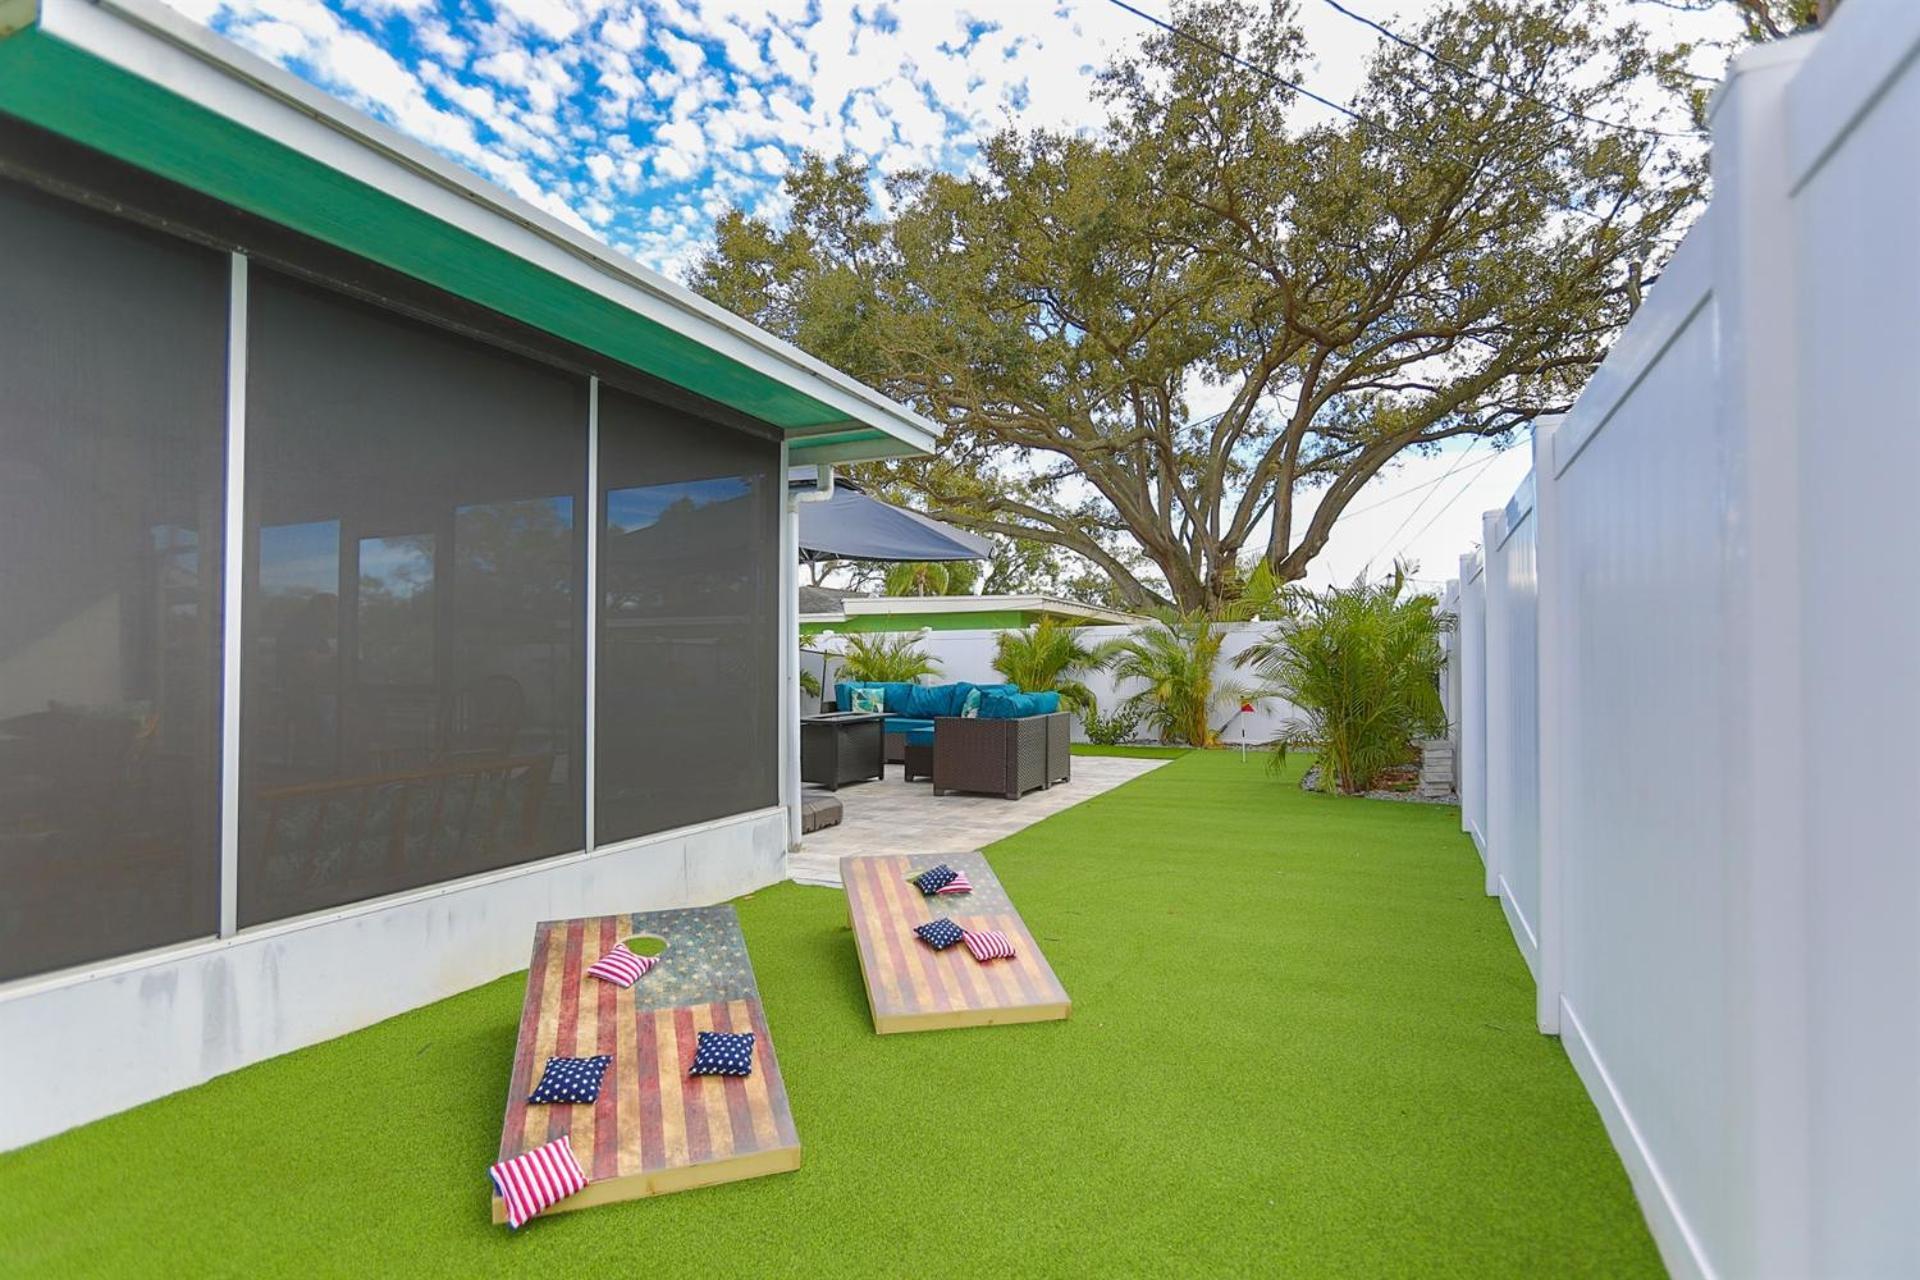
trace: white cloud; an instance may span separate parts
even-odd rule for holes
[[[865,160],[883,175],[910,168],[965,169],[980,138],[1008,124],[1091,132],[1103,124],[1093,76],[1115,49],[1147,34],[1139,18],[1094,0],[575,0],[503,0],[488,10],[411,0],[171,0],[176,6],[575,225],[590,224],[659,267],[690,260],[717,210],[730,203],[777,216],[786,206],[778,181],[802,149]],[[1311,69],[1315,85],[1340,98],[1352,92],[1376,36],[1321,5],[1300,11],[1320,63]],[[1371,15],[1403,25],[1434,0],[1377,0]]]

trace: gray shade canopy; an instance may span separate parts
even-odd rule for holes
[[[898,562],[984,560],[991,558],[991,544],[985,539],[916,512],[881,501],[844,480],[836,480],[832,494],[824,501],[799,503],[799,548],[802,561],[847,560]],[[794,496],[816,489],[814,479],[789,478],[789,494]]]

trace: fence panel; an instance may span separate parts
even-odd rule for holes
[[[1489,515],[1484,553],[1461,559],[1458,650],[1463,813],[1537,977],[1540,1026],[1559,1033],[1619,1149],[1670,1269],[1685,1276],[1920,1275],[1920,956],[1920,863],[1913,834],[1914,730],[1920,723],[1920,612],[1911,590],[1913,547],[1920,544],[1920,236],[1920,5],[1850,0],[1823,32],[1746,52],[1713,106],[1715,199],[1563,422],[1543,423],[1535,445],[1534,502]]]
[[[1533,517],[1533,480],[1529,475],[1506,508],[1485,517],[1486,774],[1485,793],[1490,891],[1499,897],[1528,967],[1538,970],[1538,929],[1540,868],[1536,522]]]

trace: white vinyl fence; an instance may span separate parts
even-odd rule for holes
[[[1681,1276],[1888,1277],[1920,1274],[1920,725],[1920,180],[1920,3],[1848,0],[1826,31],[1747,52],[1712,110],[1715,198],[1571,413],[1535,432],[1533,474],[1505,510],[1487,514],[1482,550],[1463,558],[1455,601],[1464,818],[1537,982],[1539,1027],[1560,1036],[1622,1156],[1669,1267]]]
[[[940,663],[939,680],[997,684],[1004,679],[991,666],[999,630],[935,630],[919,638],[921,647]],[[1241,713],[1231,701],[1224,702],[1211,720],[1225,745],[1261,746],[1280,737],[1284,723],[1298,713],[1284,698],[1256,699],[1254,712]],[[1252,686],[1260,683],[1256,671],[1235,665],[1238,656],[1273,630],[1272,622],[1228,624],[1215,672],[1217,688],[1233,684]],[[1108,673],[1096,672],[1084,678],[1102,714],[1109,714],[1140,687],[1136,682],[1116,682]],[[839,661],[811,652],[803,655],[803,668],[817,675],[824,665],[829,675],[822,688],[829,697]],[[1127,636],[1134,629],[1124,626],[1091,626],[1079,632],[1088,645]],[[833,649],[834,643],[809,636],[802,643],[812,650]],[[1086,741],[1083,727],[1076,717],[1074,740]],[[803,713],[817,710],[817,700],[803,700]],[[1142,724],[1135,737],[1146,741],[1151,732]]]

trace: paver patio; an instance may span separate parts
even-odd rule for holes
[[[902,853],[933,854],[976,850],[1168,763],[1162,759],[1075,755],[1071,781],[1009,801],[1000,796],[956,794],[935,797],[928,781],[905,782],[901,764],[888,765],[885,780],[843,786],[837,793],[845,809],[842,824],[805,836],[802,849],[790,856],[790,878],[801,884],[840,887],[839,861],[842,856]]]

